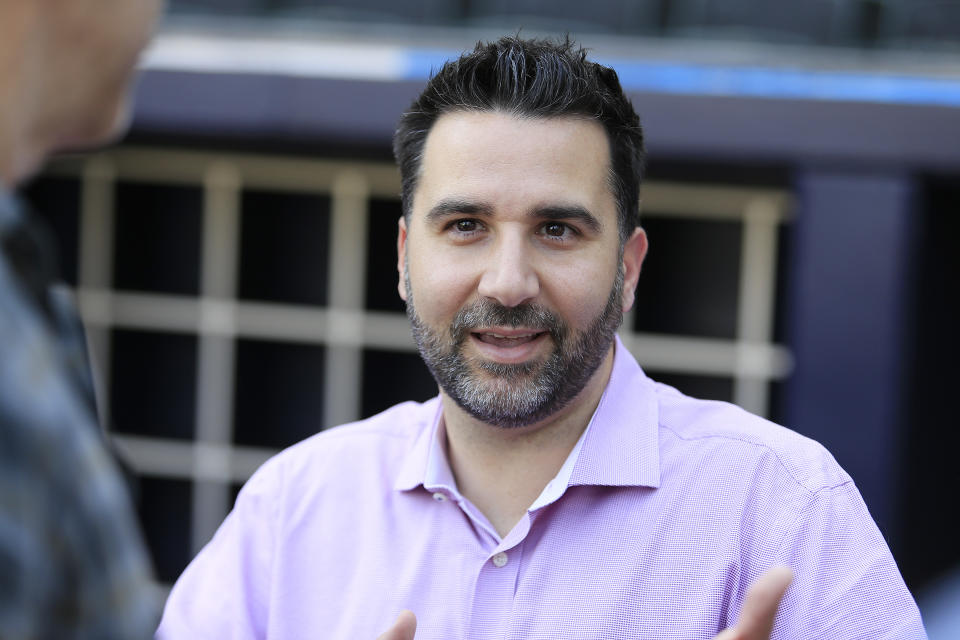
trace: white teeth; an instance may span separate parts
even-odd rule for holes
[[[526,338],[530,337],[534,335],[533,333],[513,336],[508,336],[495,333],[486,334],[496,338],[505,339],[519,339]]]

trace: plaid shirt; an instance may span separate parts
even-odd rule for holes
[[[70,300],[50,288],[54,268],[47,238],[36,224],[21,214],[13,199],[0,190],[0,637],[5,640],[58,638],[92,639],[149,638],[157,619],[156,600],[149,567],[125,487],[98,431],[82,332]]]

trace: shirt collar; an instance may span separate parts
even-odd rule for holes
[[[441,410],[435,420],[435,424],[432,430],[433,435],[430,440],[425,472],[423,478],[423,487],[430,491],[442,491],[450,493],[457,499],[461,498],[446,454],[447,447],[446,442],[445,424]]]
[[[442,445],[445,440],[445,434],[442,429],[442,403],[438,395],[423,405],[425,420],[419,424],[419,434],[409,450],[394,484],[394,489],[402,491],[411,490],[430,481],[431,469],[435,469],[441,459],[448,476],[451,488],[455,485]]]
[[[6,190],[1,184],[0,187],[0,229],[12,223],[18,219],[20,207],[18,202],[11,193]]]
[[[569,481],[569,485],[634,486],[658,487],[660,482],[659,439],[659,410],[653,381],[646,376],[633,356],[626,348],[618,336],[616,340],[614,364],[609,381],[585,436],[583,445]]]
[[[620,340],[616,336],[613,368],[606,388],[586,430],[573,449],[553,482],[553,495],[541,494],[537,502],[554,501],[567,486],[581,485],[658,487],[660,482],[658,439],[658,410],[653,384]],[[460,497],[445,452],[446,435],[442,417],[442,404],[437,397],[423,406],[430,418],[421,429],[402,466],[394,486],[398,490],[411,490],[421,485],[432,491],[442,490]]]

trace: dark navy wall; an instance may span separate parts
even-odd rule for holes
[[[913,181],[910,175],[897,172],[874,173],[826,169],[798,170],[798,209],[789,250],[788,339],[797,365],[786,386],[785,423],[824,444],[853,477],[887,539],[895,546],[899,536],[897,502],[901,472],[901,412],[905,386],[904,355],[914,246],[913,216]]]

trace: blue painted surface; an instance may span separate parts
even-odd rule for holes
[[[785,423],[790,427],[823,443],[853,478],[891,547],[896,547],[901,465],[901,424],[904,396],[904,364],[910,276],[909,268],[915,248],[911,222],[912,182],[907,174],[865,174],[807,170],[798,178],[799,208],[793,230],[788,318],[788,343],[795,357],[796,369],[786,385]]]
[[[758,66],[714,66],[668,63],[655,63],[600,57],[597,61],[616,69],[625,90],[684,95],[753,97],[759,98],[881,103],[960,107],[960,78],[941,78],[861,72],[828,72],[794,69],[781,69]],[[425,80],[446,61],[459,56],[460,52],[452,50],[414,49],[406,53],[401,80]]]

